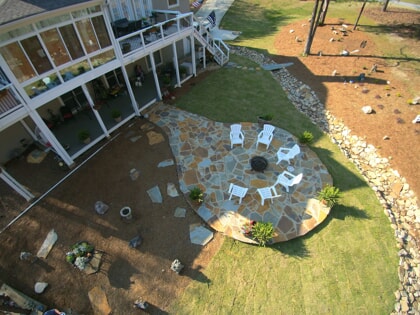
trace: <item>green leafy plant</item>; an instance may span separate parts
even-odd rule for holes
[[[274,116],[271,114],[265,114],[267,115],[260,116],[258,117],[264,120],[269,121],[273,120]]]
[[[80,132],[79,130],[78,137],[80,141],[85,141],[90,138],[90,134],[89,131],[85,130],[81,130]]]
[[[200,203],[203,202],[203,194],[202,190],[198,187],[194,187],[190,192],[190,196],[189,194],[190,199],[196,201]]]
[[[120,111],[116,109],[112,110],[111,114],[112,118],[116,119],[117,118],[121,117],[121,111]]]
[[[313,138],[313,134],[309,131],[304,131],[298,138],[300,143],[303,144],[308,144],[312,142],[314,137]]]
[[[274,228],[272,223],[270,222],[257,222],[253,225],[252,230],[252,236],[259,244],[259,245],[264,247],[273,237],[274,235]]]
[[[330,185],[326,185],[319,193],[318,191],[317,198],[318,200],[324,203],[329,207],[333,207],[338,201],[341,196],[341,192],[339,188]]]

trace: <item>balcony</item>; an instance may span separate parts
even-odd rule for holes
[[[179,14],[172,18],[152,25],[144,24],[139,24],[136,22],[125,21],[119,20],[113,23],[114,34],[119,44],[123,54],[125,56],[143,51],[146,52],[148,48],[154,45],[165,42],[168,39],[175,37],[177,35],[181,35],[185,31],[189,31],[193,32],[193,13]],[[143,28],[138,29],[139,25]]]

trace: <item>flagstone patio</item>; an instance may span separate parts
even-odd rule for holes
[[[282,188],[280,197],[273,199],[273,204],[267,199],[263,206],[256,189],[273,185],[276,181],[278,175],[289,166],[284,160],[276,166],[276,151],[282,146],[290,147],[297,142],[296,138],[284,130],[276,127],[273,140],[269,148],[264,145],[256,146],[256,139],[260,129],[257,123],[245,122],[241,123],[245,138],[244,147],[236,146],[231,149],[229,134],[230,124],[215,122],[166,104],[161,103],[155,105],[146,113],[150,121],[158,125],[167,133],[172,151],[176,160],[181,191],[188,197],[190,189],[198,185],[204,192],[204,202],[200,205],[191,204],[194,209],[207,224],[216,230],[243,242],[256,243],[241,233],[241,227],[250,220],[272,222],[275,228],[274,242],[283,242],[306,234],[320,224],[329,214],[330,209],[321,204],[315,197],[318,191],[327,184],[332,185],[332,179],[326,168],[315,154],[307,146],[303,146],[299,155],[289,164],[295,169],[291,172],[295,174],[303,173],[303,179],[298,185],[291,188],[289,194]],[[234,197],[230,201],[228,191],[230,183],[249,188],[248,192],[239,205],[239,198]],[[258,155],[267,159],[268,166],[264,173],[251,170],[250,159]]]

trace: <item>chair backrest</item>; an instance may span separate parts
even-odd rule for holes
[[[302,181],[303,174],[301,173],[299,174],[293,178],[290,184],[290,186],[296,185],[296,184],[300,183],[301,179]]]
[[[273,134],[275,127],[269,124],[264,124],[263,131],[263,132],[265,136],[269,136],[269,135]]]
[[[239,124],[235,124],[231,125],[231,133],[234,134],[239,134],[241,131],[241,125]]]
[[[294,157],[300,153],[300,146],[297,144],[295,144],[291,149],[289,152],[289,155],[292,157]]]

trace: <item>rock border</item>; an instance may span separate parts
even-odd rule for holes
[[[329,112],[325,108],[311,88],[298,80],[285,68],[271,72],[274,79],[278,81],[294,106],[301,112],[310,118],[312,122],[321,128],[340,149],[349,160],[354,164],[375,193],[384,210],[385,214],[391,223],[390,225],[394,232],[397,242],[399,260],[398,275],[400,283],[398,288],[395,292],[396,302],[390,315],[403,314],[420,314],[420,283],[418,279],[420,275],[420,253],[417,243],[420,238],[419,230],[420,226],[420,211],[417,204],[418,200],[415,194],[411,189],[405,178],[399,175],[397,171],[392,169],[388,159],[380,156],[374,146],[368,143],[361,137],[352,134],[351,130]],[[230,46],[230,52],[247,58],[261,65],[277,64],[265,55],[244,47],[236,47]]]

